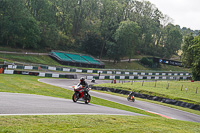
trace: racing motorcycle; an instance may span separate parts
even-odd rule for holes
[[[88,93],[91,89],[92,88],[87,88],[87,90],[86,90],[84,95],[84,87],[82,85],[78,85],[76,86],[72,86],[74,89],[74,93],[72,97],[73,102],[77,102],[78,100],[83,101],[87,104],[90,102],[91,98],[90,94]]]
[[[90,81],[93,83],[95,83],[95,79],[94,78]]]
[[[134,102],[135,100],[135,96],[134,98],[133,92],[129,94],[127,98],[128,101],[130,101]]]

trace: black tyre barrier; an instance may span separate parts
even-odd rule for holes
[[[200,105],[197,105],[185,102],[175,100],[161,97],[146,95],[148,94],[143,94],[135,92],[133,92],[134,96],[137,97],[150,100],[157,101],[173,105],[180,106],[186,108],[192,109],[195,110],[199,110],[200,112]],[[92,86],[93,85],[89,86],[94,90],[98,90],[111,92],[120,94],[127,95],[131,93],[131,91],[122,90],[118,89],[104,87],[100,87]]]

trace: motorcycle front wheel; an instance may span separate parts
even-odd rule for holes
[[[90,102],[91,98],[91,97],[88,93],[86,100],[85,99],[85,104],[88,104]]]
[[[72,97],[73,102],[77,102],[79,98],[78,94],[79,95],[78,93],[74,93]]]

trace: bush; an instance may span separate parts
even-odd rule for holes
[[[148,57],[144,57],[139,61],[144,65],[148,65],[146,66],[152,67],[153,65],[153,60],[151,59],[146,58]]]

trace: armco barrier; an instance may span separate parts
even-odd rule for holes
[[[143,94],[135,92],[133,92],[134,96],[137,97],[145,99],[157,101],[165,103],[174,105],[183,107],[192,109],[197,110],[199,110],[200,112],[200,105],[197,105],[189,103],[184,102],[171,99],[161,97],[146,95],[148,94]],[[97,90],[112,92],[122,94],[127,95],[131,93],[131,91],[122,90],[118,89],[104,87],[100,87],[90,86],[92,89]]]
[[[37,72],[32,72],[22,71],[8,70],[4,70],[4,74],[15,74],[30,75],[36,76],[47,77],[62,78],[77,79],[77,75],[73,74],[63,74],[51,73]]]
[[[110,74],[114,75],[112,74],[119,75],[133,75],[150,76],[188,76],[188,78],[191,74],[187,72],[146,72],[130,71],[132,72],[128,71],[122,71],[106,70],[88,70],[82,69],[66,68],[50,66],[24,66],[12,65],[8,65],[8,68],[13,69],[21,69],[38,70],[47,70],[60,71],[69,72],[86,73],[95,73],[100,75],[103,74]]]

